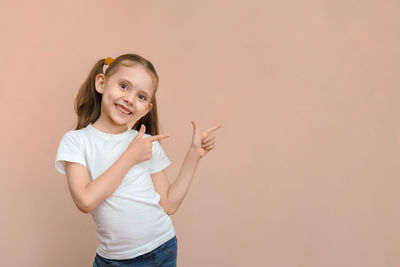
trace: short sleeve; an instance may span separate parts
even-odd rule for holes
[[[150,173],[153,174],[160,171],[164,169],[172,163],[170,161],[163,149],[160,143],[157,140],[152,142],[152,157],[150,160]]]
[[[84,147],[77,133],[73,129],[64,134],[60,142],[57,152],[55,162],[55,167],[61,174],[66,175],[65,166],[64,161],[76,162],[81,164],[87,167],[85,158],[84,153]]]

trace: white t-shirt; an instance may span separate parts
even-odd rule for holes
[[[160,196],[155,190],[150,175],[166,168],[171,163],[158,141],[152,141],[152,159],[135,164],[127,173],[117,190],[95,208],[91,213],[97,228],[98,245],[96,252],[101,256],[111,259],[129,259],[151,251],[175,236],[174,228],[170,217],[159,204]],[[91,181],[93,181],[111,167],[126,149],[136,135],[138,131],[131,129],[119,134],[111,134],[100,131],[90,124],[85,128],[67,131],[60,141],[55,162],[55,168],[61,173],[66,175],[64,161],[77,162],[86,167]],[[149,137],[149,134],[144,134],[144,138]]]

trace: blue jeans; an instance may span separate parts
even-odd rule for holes
[[[176,267],[177,255],[177,240],[175,236],[160,246],[153,250],[145,254],[135,257],[131,259],[118,260],[108,259],[103,257],[96,253],[96,255],[94,260],[93,267],[156,267]]]

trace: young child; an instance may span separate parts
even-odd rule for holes
[[[113,59],[109,57],[99,60],[94,66],[79,91],[75,100],[75,110],[79,119],[76,128],[65,133],[60,141],[54,167],[67,178],[68,186],[74,202],[80,211],[91,214],[97,227],[98,244],[93,266],[176,266],[177,250],[177,241],[175,231],[170,216],[176,212],[187,193],[199,160],[215,147],[215,130],[221,127],[220,124],[200,132],[196,123],[192,120],[193,130],[192,142],[183,161],[179,174],[171,186],[164,170],[171,162],[158,141],[170,136],[159,133],[156,97],[159,79],[155,69],[151,62],[136,54],[125,54]],[[127,125],[133,123],[132,129]]]

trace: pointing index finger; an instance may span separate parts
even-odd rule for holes
[[[207,134],[211,133],[211,132],[216,130],[217,129],[221,128],[222,126],[223,125],[219,124],[213,127],[209,128],[206,130]]]
[[[150,136],[149,138],[152,142],[155,141],[169,137],[169,135],[163,134],[158,134],[160,135]]]

